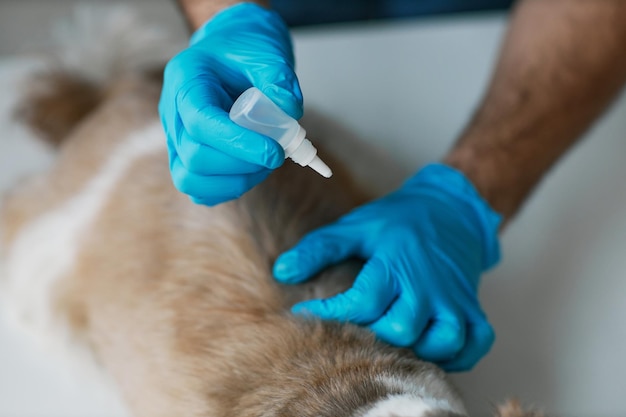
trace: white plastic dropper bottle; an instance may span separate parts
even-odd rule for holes
[[[308,166],[326,178],[332,177],[332,171],[317,155],[317,150],[306,137],[306,132],[297,121],[289,116],[256,87],[251,87],[240,95],[231,108],[229,115],[231,120],[238,125],[269,137],[277,141],[285,151],[285,157],[291,159],[302,166]]]

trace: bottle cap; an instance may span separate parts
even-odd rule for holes
[[[330,178],[332,175],[332,170],[316,155],[313,159],[308,165],[311,168],[321,175],[326,178]]]

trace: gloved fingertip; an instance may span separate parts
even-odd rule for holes
[[[331,299],[315,299],[302,302],[294,305],[291,310],[293,314],[305,317],[313,317],[325,320],[330,320],[344,322],[349,321],[344,317],[337,315],[336,307],[334,303]],[[331,304],[329,305],[329,300]]]
[[[222,201],[215,201],[207,199],[198,198],[193,196],[189,196],[190,201],[195,204],[198,205],[207,206],[209,207],[214,206],[220,203]]]
[[[291,312],[296,315],[306,317],[319,317],[319,313],[315,307],[317,300],[312,300],[314,301],[309,301],[303,302],[296,304],[291,308]]]
[[[285,159],[284,152],[282,148],[276,143],[277,146],[269,145],[273,148],[269,148],[267,152],[264,165],[271,170],[279,168],[284,163]]]
[[[277,280],[284,283],[296,283],[300,281],[299,279],[301,275],[298,265],[298,261],[299,257],[297,252],[288,252],[279,256],[275,262],[273,268],[273,274],[276,279]]]
[[[189,200],[193,203],[197,205],[205,205],[201,199],[191,196],[189,196]]]
[[[273,84],[269,85],[262,89],[263,93],[269,97],[275,103],[286,113],[291,117],[297,120],[301,118],[303,114],[303,99],[301,90],[296,80],[295,85],[286,88]]]
[[[434,338],[438,344],[447,344],[462,345],[464,341],[465,337],[465,333],[463,328],[457,325],[449,323],[441,323],[434,331]]]

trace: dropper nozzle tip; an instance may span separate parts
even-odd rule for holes
[[[330,178],[332,175],[332,170],[317,156],[315,156],[313,160],[307,165],[325,178]]]

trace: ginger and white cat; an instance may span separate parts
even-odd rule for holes
[[[379,342],[366,328],[291,315],[288,307],[300,300],[331,295],[348,287],[359,267],[357,262],[340,265],[299,286],[281,286],[273,280],[270,269],[275,258],[308,231],[333,220],[363,200],[337,162],[332,164],[336,174],[330,181],[288,162],[241,199],[214,207],[197,206],[173,188],[170,182],[165,138],[156,114],[161,81],[158,73],[135,69],[119,73],[106,83],[97,85],[76,72],[52,71],[39,78],[39,87],[26,98],[22,117],[58,149],[57,163],[47,172],[19,184],[0,205],[0,256],[2,260],[2,283],[10,310],[36,333],[84,350],[115,382],[134,417],[210,416],[387,417],[459,417],[468,415],[459,396],[440,369],[415,357],[411,352]],[[511,403],[497,412],[504,417],[533,417]]]

